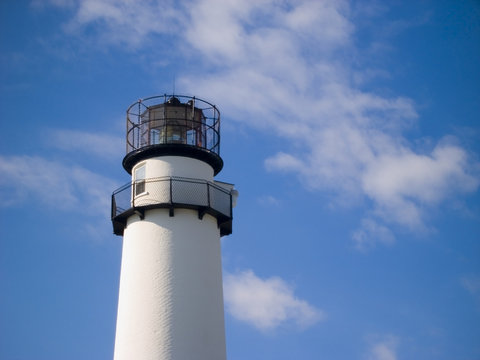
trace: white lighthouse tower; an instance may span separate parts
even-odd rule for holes
[[[132,175],[132,181],[112,194],[112,221],[115,235],[124,235],[114,359],[119,360],[222,360],[226,359],[220,237],[232,233],[232,209],[236,196],[233,185],[213,180],[223,167],[223,161],[220,156],[220,113],[215,106],[198,98],[164,95],[139,100],[127,109],[127,153],[123,161],[124,169]]]

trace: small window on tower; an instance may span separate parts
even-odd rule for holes
[[[142,165],[135,170],[134,183],[134,195],[136,196],[145,192],[145,165]]]
[[[186,134],[187,140],[187,144],[190,145],[196,145],[196,131],[194,130],[187,130]]]
[[[160,130],[158,129],[151,129],[150,132],[150,143],[151,145],[160,144]]]

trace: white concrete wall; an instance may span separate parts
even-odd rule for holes
[[[196,211],[185,209],[175,209],[175,216],[170,218],[167,209],[155,209],[146,212],[143,221],[136,214],[129,218],[124,235],[114,360],[193,360],[226,360],[223,304],[220,239],[216,219],[207,214],[200,220]],[[213,169],[201,161],[185,158],[165,157],[147,160],[147,177],[174,176],[201,178],[211,181],[213,177]]]
[[[204,162],[196,159],[177,156],[161,156],[163,157],[152,158],[138,164],[147,163],[146,174],[146,178],[152,178],[166,176],[171,176],[192,178],[201,179],[209,181],[213,181],[214,172],[211,166]],[[133,174],[136,165],[133,170]]]

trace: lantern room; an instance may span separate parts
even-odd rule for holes
[[[223,166],[223,162],[219,155],[220,143],[220,114],[216,106],[198,98],[178,95],[162,95],[139,100],[130,106],[127,111],[127,153],[123,161],[124,168],[130,173],[133,167],[138,161],[155,156],[174,155],[192,157],[209,163],[213,168],[216,175]]]

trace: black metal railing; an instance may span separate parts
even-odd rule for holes
[[[171,144],[180,144],[192,146],[207,150],[219,155],[220,151],[220,113],[216,106],[198,98],[180,95],[164,95],[141,99],[131,105],[127,110],[127,121],[126,154],[149,146]]]
[[[174,216],[174,208],[185,208],[197,210],[200,219],[207,213],[216,217],[222,235],[227,235],[231,233],[232,208],[232,196],[231,191],[211,182],[199,179],[172,177],[163,177],[143,180],[139,183],[128,183],[112,193],[112,201],[111,216],[115,234],[122,235],[128,217],[135,213],[143,217],[145,210],[156,208],[169,208],[170,216]]]

